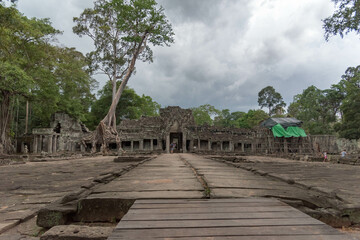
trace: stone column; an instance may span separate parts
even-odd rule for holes
[[[38,138],[38,151],[36,152],[41,153],[42,152],[43,140],[42,135],[40,135],[36,138]]]
[[[202,140],[198,139],[198,150],[202,149],[201,148],[201,141]]]
[[[192,152],[194,148],[194,143],[193,139],[190,140],[189,151]]]
[[[153,139],[150,139],[150,150],[153,151]]]
[[[256,147],[257,143],[256,141],[254,142],[252,142],[251,145],[251,150],[253,154],[254,152],[255,154],[256,150],[257,145]]]
[[[231,141],[229,141],[229,151],[234,151],[234,143]]]
[[[244,142],[242,142],[241,145],[241,151],[244,152],[245,152]]]
[[[211,142],[209,138],[208,143],[208,150],[211,150]]]
[[[157,146],[158,150],[160,150],[162,149],[162,139],[158,139],[157,142],[158,140],[158,148]]]
[[[131,142],[131,152],[135,151],[134,150],[134,145],[132,140]]]
[[[47,136],[47,144],[48,150],[47,151],[48,153],[52,153],[52,149],[53,145],[52,146],[53,142],[52,139],[52,135],[48,135],[50,136]]]
[[[284,153],[287,154],[288,152],[288,147],[287,140],[284,136]]]
[[[57,136],[55,136],[57,135],[53,136],[53,148],[52,149],[53,153],[56,153],[57,151]],[[82,149],[83,147],[81,143]]]
[[[139,141],[139,150],[144,150],[144,140],[143,139]]]
[[[166,137],[166,153],[170,153],[170,136],[169,133]]]
[[[34,136],[33,145],[33,153],[37,153],[38,151],[38,136],[36,135]]]
[[[183,140],[182,145],[183,153],[186,153],[187,152],[186,145],[187,137],[186,139],[186,134],[187,133],[183,132]]]
[[[223,151],[223,141],[220,141],[220,150]]]

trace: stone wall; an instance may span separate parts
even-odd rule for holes
[[[341,151],[345,149],[348,153],[352,154],[353,153],[359,153],[360,149],[360,140],[349,140],[341,138],[338,138],[334,135],[312,135],[310,136],[313,148],[316,153],[322,153],[326,151],[327,152],[331,154],[337,154],[341,152]]]

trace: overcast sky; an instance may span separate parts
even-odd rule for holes
[[[130,80],[128,85],[136,90],[138,94],[148,95],[163,106],[176,105],[186,108],[209,103],[220,109],[228,108],[232,111],[247,111],[251,109],[258,109],[257,94],[262,88],[271,85],[281,94],[288,105],[293,100],[293,96],[301,92],[310,85],[325,89],[338,82],[347,67],[360,65],[360,36],[349,35],[344,38],[332,37],[328,43],[324,40],[321,20],[331,15],[334,10],[333,2],[328,0],[172,0],[158,0],[165,9],[165,13],[171,22],[175,33],[175,43],[170,47],[158,47],[154,49],[154,62],[150,64],[137,62],[137,73]],[[79,16],[83,9],[94,6],[92,0],[18,0],[18,9],[28,17],[49,18],[55,28],[63,31],[63,35],[58,37],[60,45],[75,47],[85,54],[93,49],[93,43],[86,37],[80,38],[72,33],[73,17]],[[95,76],[100,83],[100,87],[104,85],[105,77]]]

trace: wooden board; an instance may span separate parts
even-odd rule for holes
[[[245,199],[200,199],[194,200],[178,199],[168,200],[164,199],[158,200],[137,200],[129,211],[120,222],[108,240],[132,239],[174,239],[181,240],[187,239],[191,240],[206,239],[238,239],[243,240],[247,239],[258,240],[324,240],[341,240],[352,239],[327,225],[275,199],[249,198]]]

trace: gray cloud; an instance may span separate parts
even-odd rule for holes
[[[328,0],[305,0],[299,1],[275,0],[255,0],[251,1],[239,0],[222,1],[218,0],[159,0],[173,26],[175,33],[175,44],[169,48],[154,47],[154,62],[150,64],[137,62],[137,74],[130,79],[129,86],[134,88],[139,94],[149,95],[163,106],[176,105],[183,107],[192,107],[208,103],[222,109],[228,108],[232,111],[244,111],[257,108],[257,94],[263,88],[271,84],[282,95],[287,103],[291,102],[294,95],[299,93],[312,84],[322,89],[329,88],[331,84],[337,83],[347,67],[360,65],[360,43],[358,36],[350,35],[343,39],[333,38],[328,43],[324,41],[321,20],[333,12],[333,4]],[[28,16],[50,17],[56,28],[65,32],[58,40],[64,45],[76,47],[84,53],[89,51],[94,47],[88,38],[79,38],[72,33],[72,18],[79,15],[85,7],[92,7],[92,1],[68,0],[59,1],[51,0],[19,0],[19,9]],[[106,78],[98,78],[102,87]]]

